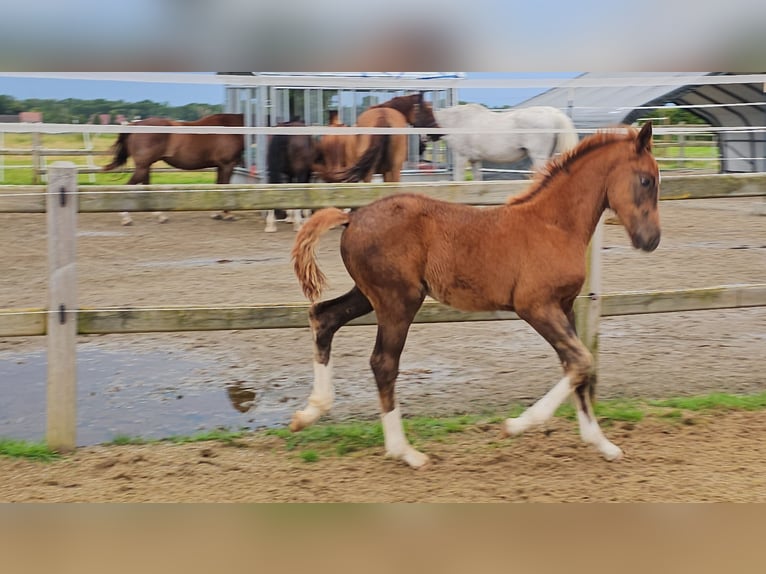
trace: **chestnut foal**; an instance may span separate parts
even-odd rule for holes
[[[573,393],[582,440],[593,445],[607,461],[621,458],[622,450],[605,437],[595,417],[591,401],[595,379],[591,373],[592,355],[576,335],[573,306],[586,277],[586,249],[603,211],[609,207],[619,215],[635,248],[653,252],[660,242],[658,166],[651,152],[652,126],[648,122],[639,130],[631,128],[599,133],[586,138],[562,157],[551,161],[523,194],[509,199],[503,206],[482,209],[411,194],[398,194],[381,199],[350,213],[332,207],[316,212],[299,231],[292,253],[295,271],[307,299],[316,302],[326,280],[316,263],[315,248],[321,235],[334,226],[344,225],[339,252],[355,285],[349,292],[335,299],[313,303],[309,320],[314,339],[314,384],[306,409],[295,412],[290,428],[295,432],[313,423],[332,406],[334,392],[331,374],[331,344],[335,332],[350,320],[375,310],[378,321],[377,337],[370,363],[379,392],[386,454],[417,468],[426,464],[429,457],[413,448],[406,439],[394,391],[400,357],[411,324],[426,295],[465,311],[512,310],[531,325],[557,351],[564,373],[563,379],[519,417],[505,420],[503,432],[515,436],[550,419],[558,407]]]

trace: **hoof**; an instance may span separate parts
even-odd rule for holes
[[[216,213],[209,216],[212,218],[210,219],[219,220],[223,219],[223,214],[219,213]]]
[[[119,215],[121,215],[121,224],[124,226],[128,226],[133,224],[133,221],[128,212],[123,212]]]
[[[163,224],[168,222],[169,220],[170,219],[166,216],[163,215],[158,217],[158,223]]]
[[[624,454],[622,450],[617,446],[610,443],[609,445],[604,447],[601,451],[603,457],[606,461],[611,462],[617,461],[623,458]]]
[[[263,231],[266,233],[273,233],[277,231],[276,227],[268,227]]]
[[[505,438],[513,436],[517,436],[521,434],[527,430],[528,424],[520,417],[517,418],[510,418],[505,420],[501,431],[505,436]]]
[[[426,455],[417,451],[415,454],[404,458],[406,463],[412,468],[416,470],[420,470],[426,468],[430,465],[430,458]]]
[[[292,432],[296,432],[300,431],[308,426],[302,419],[298,411],[292,415],[293,416],[289,425],[289,430]]]
[[[422,469],[429,465],[430,459],[427,455],[418,451],[413,448],[411,448],[402,454],[397,454],[386,452],[387,457],[403,461],[405,463],[413,469]]]

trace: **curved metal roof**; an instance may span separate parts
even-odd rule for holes
[[[631,124],[648,112],[646,108],[662,106],[668,104],[696,106],[688,110],[715,127],[766,127],[766,95],[763,83],[693,83],[696,78],[714,76],[726,76],[732,74],[679,72],[665,73],[630,73],[622,74],[608,73],[587,73],[575,78],[574,85],[555,88],[522,102],[519,107],[543,105],[556,107],[568,111],[578,129],[587,130],[606,127],[620,123]],[[718,132],[722,172],[741,172],[766,171],[766,133],[763,129],[743,132]],[[632,78],[634,85],[607,86],[608,80]],[[577,80],[585,80],[592,85],[576,85]],[[598,86],[601,78],[605,82]],[[690,83],[684,85],[686,78]]]

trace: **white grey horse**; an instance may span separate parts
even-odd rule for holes
[[[477,133],[456,133],[443,136],[453,155],[455,179],[464,180],[466,162],[470,162],[474,180],[481,180],[481,160],[496,162],[513,162],[529,157],[535,170],[542,167],[551,157],[574,147],[580,141],[574,125],[566,114],[557,108],[545,106],[512,109],[496,111],[475,103],[468,103],[433,111],[439,126],[445,128],[478,129]],[[499,133],[487,133],[486,130],[493,130]]]

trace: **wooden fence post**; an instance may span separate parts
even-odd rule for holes
[[[38,132],[33,132],[32,137],[32,164],[33,178],[32,183],[35,185],[39,184],[41,173],[41,134]]]
[[[57,161],[50,166],[47,190],[47,221],[49,288],[47,327],[47,444],[52,450],[69,451],[76,447],[76,410],[77,387],[76,382],[77,287],[76,266],[77,180],[77,168],[73,162]]]
[[[591,353],[593,357],[592,373],[596,381],[598,376],[599,326],[601,311],[601,256],[603,241],[605,215],[602,216],[597,225],[586,254],[586,281],[581,292],[589,298],[576,312],[576,328],[579,337]]]

